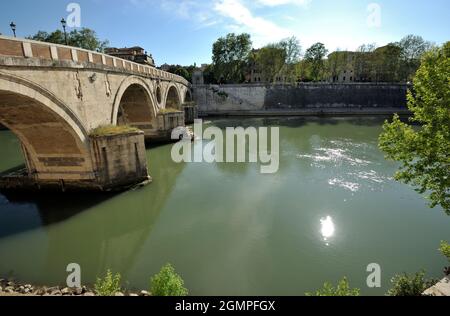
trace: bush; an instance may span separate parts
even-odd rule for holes
[[[360,294],[360,289],[354,288],[355,289],[350,288],[349,282],[348,281],[346,277],[344,277],[338,284],[336,288],[331,284],[329,283],[325,283],[322,289],[318,290],[314,293],[306,293],[306,296],[359,296]]]
[[[450,263],[450,244],[444,241],[442,241],[441,244],[439,251],[447,258]],[[448,276],[450,276],[450,267],[446,267],[444,270],[444,274]]]
[[[158,274],[151,278],[151,292],[153,296],[188,296],[188,290],[184,286],[184,282],[180,276],[176,272],[172,265],[166,264],[161,270]]]
[[[434,281],[425,279],[425,272],[421,271],[413,275],[403,274],[394,276],[391,281],[393,285],[392,289],[388,291],[387,296],[423,296],[423,292],[434,285],[435,283]]]
[[[441,244],[440,249],[439,249],[442,254],[450,261],[450,244],[444,241],[442,241]]]
[[[121,285],[120,287],[121,279],[121,275],[118,273],[114,275],[113,274],[110,270],[108,270],[105,277],[103,279],[98,277],[94,288],[97,295],[104,296],[114,296],[116,293],[121,291]]]

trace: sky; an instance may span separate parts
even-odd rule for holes
[[[450,0],[444,0],[80,0],[76,1],[54,0],[9,0],[2,1],[0,13],[0,34],[12,35],[9,25],[13,20],[17,26],[17,37],[24,37],[35,33],[39,30],[52,31],[61,27],[60,21],[63,17],[75,23],[74,27],[86,27],[94,29],[101,39],[108,39],[111,46],[120,47],[141,46],[153,55],[158,66],[165,63],[185,65],[211,63],[212,45],[216,39],[229,33],[250,33],[255,49],[291,36],[297,36],[304,50],[317,42],[323,42],[330,52],[336,50],[353,50],[362,44],[376,43],[380,46],[396,41],[409,34],[416,34],[439,45],[450,40]],[[75,18],[78,11],[80,19]]]

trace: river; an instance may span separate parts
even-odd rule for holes
[[[423,268],[430,277],[440,278],[446,261],[437,250],[441,240],[450,240],[450,218],[439,208],[429,209],[425,200],[410,187],[392,180],[397,164],[386,160],[376,144],[383,120],[378,118],[262,118],[258,119],[216,119],[208,123],[222,128],[234,126],[280,126],[280,170],[274,174],[261,174],[258,164],[229,163],[225,164],[191,163],[176,164],[170,159],[171,144],[147,149],[150,173],[155,182],[141,189],[120,194],[38,195],[0,195],[0,275],[11,275],[24,282],[39,284],[65,284],[66,266],[73,262],[81,265],[83,283],[91,283],[108,269],[121,273],[124,285],[138,289],[147,289],[150,277],[169,261],[182,276],[191,295],[301,295],[321,287],[325,281],[336,281],[347,275],[351,286],[360,287],[363,295],[383,295],[389,288],[389,280],[396,273],[417,271]],[[23,163],[18,141],[9,131],[0,133],[0,171],[4,171]],[[382,288],[369,289],[366,284],[367,266],[372,263],[380,264],[382,271]]]

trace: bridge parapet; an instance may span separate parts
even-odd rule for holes
[[[101,53],[73,47],[43,42],[4,36],[0,36],[0,56],[4,56],[20,58],[35,58],[56,61],[67,61],[80,64],[84,63],[94,68],[98,67],[107,68],[120,72],[126,72],[132,74],[149,77],[153,79],[176,82],[189,87],[189,82],[182,77],[171,73],[165,72],[154,67],[144,65],[133,62]]]

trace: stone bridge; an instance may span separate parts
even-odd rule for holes
[[[27,168],[26,172],[4,177],[0,182],[0,188],[13,189],[25,187],[30,188],[56,187],[64,189],[96,189],[105,190],[137,183],[148,178],[144,137],[148,140],[167,139],[174,128],[184,125],[183,104],[192,100],[190,86],[184,78],[150,67],[96,52],[65,46],[0,36],[0,122],[15,134],[21,142]],[[124,125],[135,127],[139,130],[104,135],[95,133],[100,127]]]

